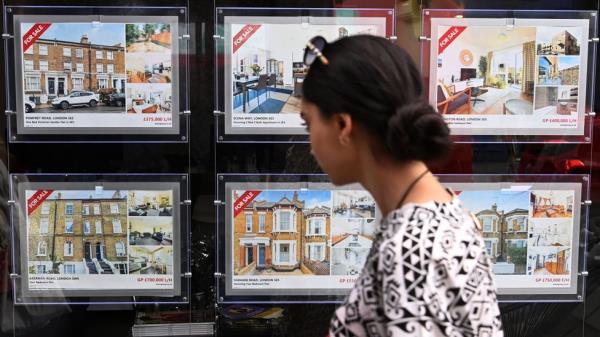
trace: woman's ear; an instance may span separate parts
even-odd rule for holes
[[[347,113],[339,113],[335,115],[335,122],[338,129],[338,133],[339,141],[341,145],[347,145],[350,143],[353,125],[351,116]]]

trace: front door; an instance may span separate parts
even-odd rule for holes
[[[257,266],[260,267],[264,267],[265,263],[265,254],[266,250],[265,249],[265,245],[261,244],[262,245],[258,245],[258,262]]]
[[[52,96],[56,95],[55,78],[48,78],[48,93],[51,97]]]
[[[98,260],[102,260],[102,247],[101,243],[97,243],[96,246],[96,257]]]
[[[252,263],[254,261],[253,256],[253,247],[250,245],[245,247],[246,249],[246,265],[248,265]]]
[[[86,260],[90,260],[92,255],[91,249],[91,245],[90,242],[85,242],[85,246],[84,250],[85,258]]]
[[[63,78],[59,78],[58,81],[58,95],[65,95],[65,79]]]

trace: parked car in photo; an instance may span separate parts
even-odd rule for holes
[[[163,240],[163,233],[159,232],[156,232],[152,234],[152,238],[160,242]]]
[[[57,109],[67,109],[73,106],[87,106],[94,107],[98,105],[99,99],[99,95],[92,92],[86,91],[73,91],[70,95],[56,98],[52,100],[52,106]]]
[[[113,93],[108,96],[108,98],[107,105],[121,107],[125,105],[125,94],[123,93]]]
[[[27,99],[24,102],[24,111],[27,113],[33,112],[36,106],[37,105],[33,102]]]

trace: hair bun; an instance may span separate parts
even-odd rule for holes
[[[389,119],[386,137],[386,144],[389,150],[397,159],[402,160],[407,158],[421,160],[428,163],[433,160],[445,157],[450,151],[451,143],[449,136],[449,129],[442,116],[434,110],[432,106],[423,101],[416,101],[399,107]]]

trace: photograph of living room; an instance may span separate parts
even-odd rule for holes
[[[538,56],[538,85],[570,85],[574,86],[578,85],[579,77],[579,63],[580,61],[578,56],[562,56],[547,55],[543,56]]]
[[[571,247],[555,246],[557,247],[539,247],[531,248],[528,252],[528,258],[527,275],[567,275],[570,273]]]
[[[172,77],[171,55],[162,53],[127,53],[126,58],[126,63],[127,83],[171,83]]]
[[[372,196],[367,191],[361,190],[337,190],[333,192],[333,216],[337,218],[375,218],[376,203]]]
[[[237,41],[239,35],[251,26],[253,34],[240,44],[234,44],[231,58],[232,68],[232,113],[300,113],[300,106],[301,86],[307,70],[303,62],[304,49],[307,41],[316,35],[320,35],[331,41],[344,36],[360,34],[385,35],[385,21],[382,17],[382,25],[368,25],[310,24],[310,17],[305,17],[306,22],[301,23],[263,24],[253,25],[233,24],[231,28],[233,39]]]
[[[582,32],[582,27],[538,27],[536,40],[537,46],[537,55],[580,55],[580,45],[579,41],[581,40]]]
[[[173,247],[155,246],[130,246],[129,261],[129,266],[130,274],[161,274],[159,275],[173,274]]]
[[[442,51],[437,59],[436,103],[438,111],[443,114],[516,115],[529,115],[533,113],[533,100],[536,72],[536,52],[535,48],[536,27],[515,27],[509,30],[506,26],[469,26]],[[438,26],[438,34],[441,38],[452,27],[446,26]]]
[[[573,216],[574,196],[573,191],[551,190],[537,190],[532,192],[530,201],[533,211],[532,216],[535,218],[570,218]]]
[[[551,114],[564,115],[573,115],[577,113],[578,95],[578,86],[536,86],[535,93],[535,97],[534,112],[536,113],[553,115]]]
[[[331,275],[357,275],[361,271],[370,250],[374,236],[375,228],[375,219],[347,219],[335,218],[332,223],[332,245],[331,252],[332,260]]]
[[[126,90],[126,104],[128,113],[171,113],[172,96],[171,95],[171,84],[128,84]]]
[[[163,246],[171,246],[173,243],[173,217],[130,217],[128,222],[129,224],[129,245],[135,245],[154,246],[158,245]]]
[[[173,192],[169,190],[163,191],[154,191],[130,190],[128,196],[128,216],[172,216],[173,214],[172,196]]]
[[[529,247],[552,246],[571,246],[571,237],[572,221],[569,219],[541,219],[532,219],[530,227],[529,240]]]

